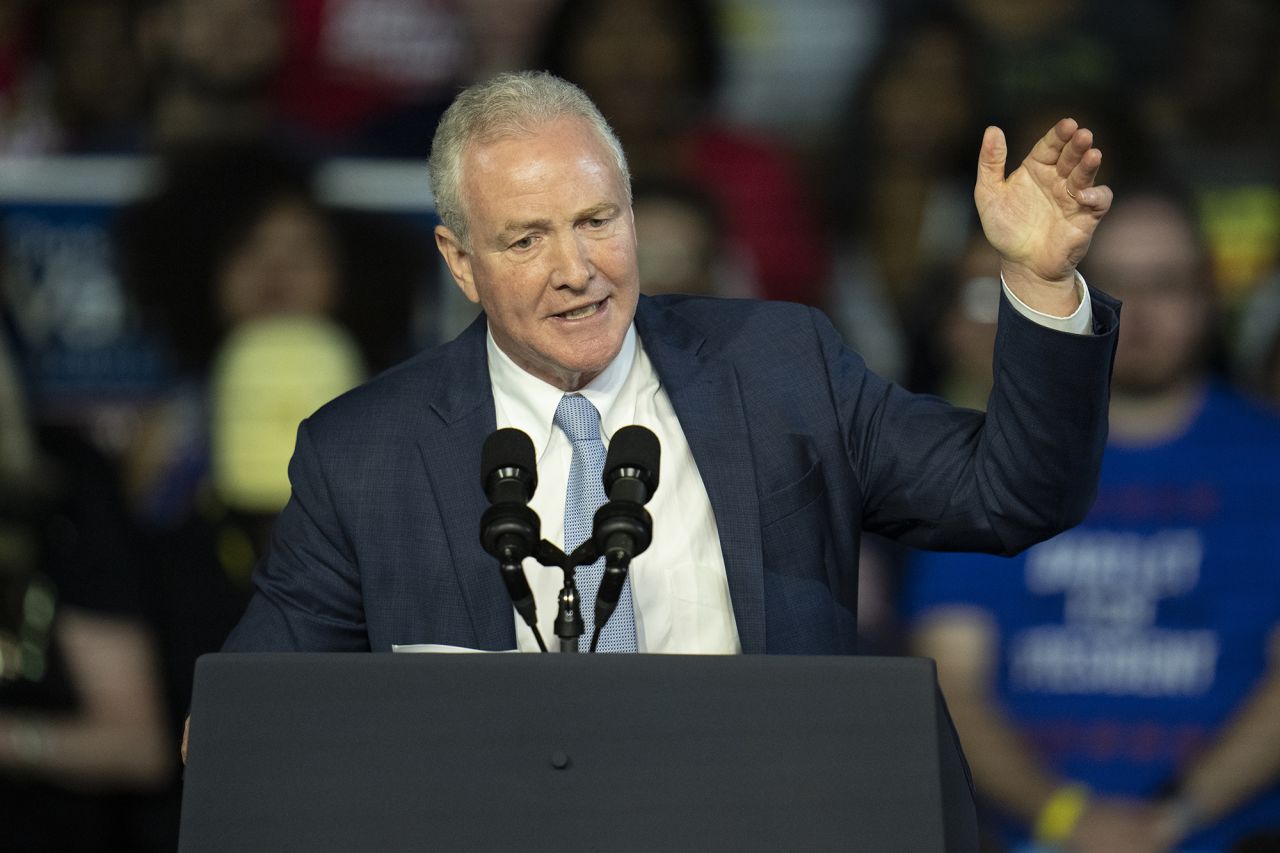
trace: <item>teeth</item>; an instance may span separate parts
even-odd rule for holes
[[[571,311],[565,312],[561,315],[566,319],[571,320],[581,319],[590,316],[595,313],[598,308],[598,303],[593,303],[582,308]]]

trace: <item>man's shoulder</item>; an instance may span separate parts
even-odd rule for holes
[[[454,340],[424,350],[393,366],[322,406],[307,420],[312,429],[345,433],[356,432],[368,437],[405,428],[416,429],[419,422],[451,385],[456,389],[461,374],[474,373],[481,376],[485,370],[482,330],[477,348],[473,333],[469,330]]]

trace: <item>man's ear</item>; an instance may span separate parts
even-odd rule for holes
[[[434,231],[437,246],[457,285],[470,302],[479,304],[479,296],[475,284],[471,261],[471,254],[455,233],[443,225],[438,225]]]

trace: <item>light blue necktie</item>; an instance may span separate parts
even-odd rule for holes
[[[602,477],[606,453],[600,434],[600,415],[594,406],[580,394],[562,396],[553,421],[571,441],[573,453],[566,494],[564,548],[569,553],[592,534],[592,523],[595,512],[606,500]],[[597,649],[601,652],[636,652],[637,646],[630,578],[628,574],[616,609],[602,630]],[[588,651],[594,630],[594,612],[595,600],[604,570],[604,557],[594,563],[577,569],[576,579],[585,631],[579,642],[580,651]]]

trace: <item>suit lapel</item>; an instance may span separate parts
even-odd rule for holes
[[[425,395],[434,414],[419,441],[420,451],[439,507],[453,565],[474,632],[477,649],[515,649],[514,625],[511,605],[495,562],[480,548],[479,523],[487,504],[480,482],[479,463],[483,441],[496,427],[496,417],[487,364],[485,317],[481,316],[448,346],[456,350],[440,360],[436,388]]]
[[[636,315],[637,328],[644,347],[673,406],[692,451],[709,496],[719,533],[737,628],[744,653],[763,653],[765,649],[763,566],[758,497],[747,419],[737,375],[730,363],[704,351],[705,336],[677,314],[642,296]]]

